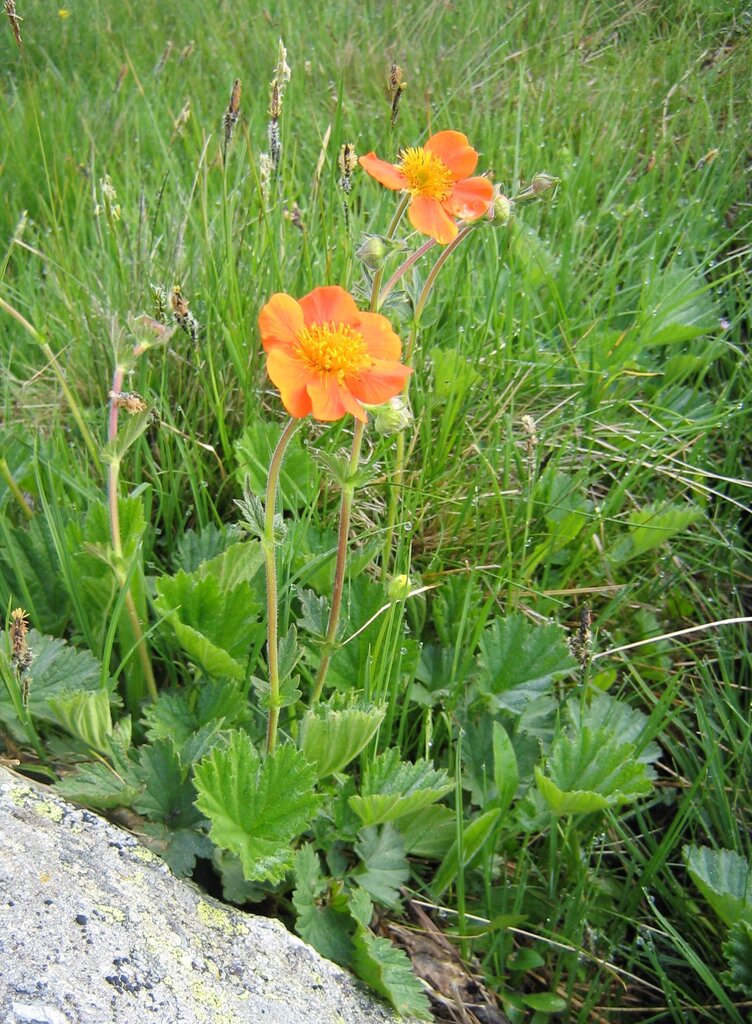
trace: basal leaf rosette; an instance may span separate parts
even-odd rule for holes
[[[301,418],[310,414],[318,421],[335,421],[350,413],[363,423],[367,420],[365,405],[380,405],[401,393],[411,370],[400,362],[402,344],[384,315],[359,310],[351,296],[339,286],[317,287],[299,301],[284,293],[274,294],[260,312],[259,325],[263,346],[267,356],[267,373],[280,392],[283,404],[292,417]]]
[[[360,157],[359,162],[365,171],[387,188],[408,193],[411,197],[408,212],[409,219],[415,229],[442,244],[450,243],[459,233],[454,217],[464,221],[477,220],[488,212],[494,198],[494,190],[490,179],[480,176],[472,177],[478,162],[478,152],[470,146],[466,135],[455,131],[441,131],[431,136],[423,147],[412,147],[402,150],[398,163],[392,164],[380,159],[372,152]]]

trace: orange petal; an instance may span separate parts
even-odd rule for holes
[[[422,233],[432,237],[441,244],[446,244],[450,242],[456,237],[459,229],[437,200],[422,196],[416,196],[412,201],[408,210],[408,216],[413,226]]]
[[[372,367],[362,373],[350,375],[346,379],[347,386],[355,397],[366,404],[373,405],[381,404],[401,393],[412,370],[400,363],[383,360],[377,360]]]
[[[488,210],[493,200],[493,184],[489,179],[482,177],[474,177],[456,183],[450,196],[444,201],[443,205],[447,212],[464,220],[474,220],[484,215]]]
[[[360,312],[358,328],[364,340],[368,354],[374,359],[381,359],[399,361],[401,354],[401,340],[394,332],[388,319],[380,314],[368,312]]]
[[[364,423],[367,419],[365,411],[360,404],[345,386],[339,384],[335,376],[331,374],[320,374],[308,384],[308,392],[312,405],[312,414],[316,420],[333,421],[340,419],[349,412]]]
[[[264,348],[267,352],[276,345],[289,345],[295,340],[296,336],[304,327],[303,313],[297,301],[285,293],[275,293],[259,312],[259,327]]]
[[[312,377],[310,370],[298,359],[292,356],[282,347],[274,347],[267,354],[267,373],[280,392],[281,399],[288,412],[295,418],[301,418],[312,412],[312,404],[307,389]]]
[[[402,171],[396,166],[376,157],[375,152],[359,157],[359,162],[366,172],[387,188],[398,191],[407,188],[407,181]]]
[[[451,131],[442,131],[432,136],[426,143],[424,148],[440,158],[444,164],[448,167],[456,181],[460,180],[469,176],[475,171],[478,161],[478,154],[469,144],[466,136],[462,133]]]
[[[316,323],[348,323],[357,318],[359,314],[357,307],[351,295],[339,286],[324,286],[316,288],[307,295],[299,300],[306,326]]]

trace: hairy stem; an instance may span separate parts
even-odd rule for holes
[[[298,425],[298,421],[294,418],[289,421],[282,434],[273,454],[268,473],[265,506],[264,533],[262,544],[265,559],[267,606],[267,657],[269,681],[269,714],[267,726],[266,753],[271,755],[275,748],[280,707],[279,706],[280,687],[278,637],[278,595],[276,565],[276,546],[274,534],[274,524],[276,505],[276,495],[282,463],[288,444]]]
[[[316,703],[321,695],[332,654],[336,645],[336,636],[341,608],[348,551],[348,537],[355,486],[354,481],[359,461],[365,423],[358,420],[356,423],[350,457],[348,479],[342,490],[336,563],[331,605],[326,636],[311,698],[312,703]]]
[[[144,636],[135,602],[130,589],[125,596],[125,607],[137,647],[138,656],[150,699],[154,702],[158,695],[157,687],[150,656]],[[108,467],[107,478],[108,503],[111,541],[116,562],[120,563],[123,556],[122,539],[120,527],[118,499],[119,485],[120,459],[114,455]],[[118,424],[118,409],[117,400],[113,396],[110,400],[108,424],[108,442],[112,445],[117,436]],[[117,363],[113,377],[111,391],[116,394],[122,390],[125,368]],[[118,581],[124,586],[124,579]]]

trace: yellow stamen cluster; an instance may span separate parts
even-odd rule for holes
[[[362,335],[349,325],[343,323],[335,324],[331,322],[310,325],[297,335],[298,350],[301,357],[311,370],[336,376],[341,384],[347,374],[356,372],[369,365],[370,361]]]
[[[407,148],[401,152],[400,168],[408,181],[408,189],[412,195],[420,195],[440,202],[448,198],[452,191],[453,179],[451,171],[439,157],[424,148]]]

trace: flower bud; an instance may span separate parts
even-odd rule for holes
[[[497,192],[489,209],[488,218],[497,226],[502,227],[507,225],[511,219],[514,206],[513,202],[505,195],[500,192]]]
[[[559,184],[561,179],[557,177],[544,173],[537,173],[533,178],[529,186],[522,190],[514,197],[517,201],[533,199],[542,193],[553,188]]]
[[[370,269],[376,271],[382,267],[389,251],[389,249],[384,239],[377,235],[365,235],[363,243],[356,252],[357,257]]]
[[[400,574],[392,577],[387,586],[387,595],[390,601],[397,603],[405,600],[413,588],[413,582],[407,574]]]
[[[544,173],[539,173],[534,176],[531,183],[531,189],[535,195],[552,188],[560,183],[560,178]]]
[[[378,433],[386,436],[406,430],[413,423],[413,417],[409,405],[403,397],[398,395],[387,402],[373,409],[375,417],[375,428]]]

